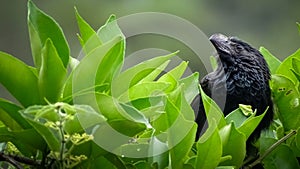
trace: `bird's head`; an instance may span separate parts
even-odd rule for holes
[[[227,65],[231,65],[236,64],[242,61],[246,61],[248,63],[257,60],[257,61],[263,59],[263,58],[259,51],[252,47],[250,45],[243,41],[235,37],[228,37],[222,34],[217,33],[219,34],[213,34],[209,39],[216,49],[219,57],[222,63]]]

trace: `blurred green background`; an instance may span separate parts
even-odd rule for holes
[[[297,29],[296,22],[300,22],[300,1],[296,0],[276,1],[272,0],[252,1],[226,0],[227,1],[212,0],[129,0],[32,0],[37,6],[55,19],[61,26],[69,43],[72,56],[77,57],[80,51],[80,45],[77,38],[78,29],[74,13],[74,6],[76,6],[81,15],[90,23],[93,28],[98,29],[111,14],[115,14],[119,17],[139,12],[163,12],[172,14],[188,20],[204,32],[209,37],[212,33],[220,32],[232,36],[236,36],[248,42],[257,48],[263,46],[270,50],[274,55],[282,60],[300,47],[300,37]],[[27,18],[27,0],[1,0],[0,5],[0,50],[11,54],[19,58],[28,64],[33,65],[30,48],[28,32],[26,20]],[[127,52],[133,52],[145,48],[160,48],[171,51],[181,50],[181,54],[188,57],[190,62],[193,62],[193,57],[194,53],[183,44],[173,39],[165,37],[152,35],[143,35],[130,38],[127,43]],[[7,95],[0,85],[0,96]],[[152,43],[147,36],[151,36],[153,40]],[[201,72],[202,77],[207,72]]]

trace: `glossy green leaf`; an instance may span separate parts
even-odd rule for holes
[[[180,100],[179,98],[180,103],[177,105],[181,105],[180,106],[180,111],[183,116],[186,120],[194,121],[195,119],[195,114],[193,108],[191,107],[191,103],[189,103],[185,96],[186,96],[184,89],[184,87],[180,87],[179,90],[180,88]],[[179,106],[176,106],[178,107],[179,107]]]
[[[125,39],[121,38],[119,42],[118,42],[106,53],[98,67],[96,76],[95,83],[96,85],[100,85],[106,83],[110,84],[111,85],[113,78],[119,74],[123,65],[125,52]]]
[[[131,144],[133,143],[125,144],[116,149],[115,152],[119,153],[117,154],[121,154],[125,157],[138,158],[143,158],[148,157],[148,156],[150,149],[149,150],[150,146],[149,143],[140,143],[136,142],[138,143]]]
[[[165,113],[161,114],[156,120],[152,122],[152,126],[155,128],[157,133],[160,133],[165,132],[174,124],[178,117],[179,119],[180,113],[177,107],[167,98],[165,108]]]
[[[224,116],[222,112],[216,103],[212,99],[208,97],[202,89],[200,85],[199,86],[201,95],[204,107],[208,122],[209,126],[212,123],[213,119],[216,120],[217,124],[219,129],[225,126],[226,124],[226,122]]]
[[[60,136],[59,131],[55,130],[45,126],[45,125],[35,121],[27,118],[28,121],[39,134],[40,135],[42,136],[44,140],[52,151],[59,152],[61,144],[61,138],[58,136]]]
[[[32,128],[30,125],[23,117],[20,113],[20,111],[22,108],[10,102],[0,98],[0,121],[1,121],[9,128],[13,131],[23,129],[27,129]]]
[[[123,93],[120,97],[119,100],[123,102],[128,102],[131,100],[135,100],[137,99],[150,97],[162,95],[165,90],[170,86],[170,83],[160,82],[143,82],[145,83],[140,83],[131,87],[128,91],[128,92]]]
[[[196,72],[189,76],[179,80],[179,83],[182,84],[183,84],[183,89],[185,97],[188,103],[191,104],[194,99],[199,93],[198,85],[199,83],[199,73]]]
[[[148,162],[152,167],[153,168],[166,168],[169,164],[169,157],[168,146],[167,144],[162,142],[155,136],[151,135],[150,142],[149,140],[150,148]],[[151,134],[153,134],[152,132]]]
[[[122,46],[123,40],[121,37],[116,37],[116,38],[98,47],[88,54],[88,56],[84,57],[79,64],[72,73],[67,80],[64,90],[64,98],[72,96],[76,104],[91,104],[85,100],[87,98],[81,98],[78,94],[85,90],[86,93],[91,92],[95,92],[95,85],[99,86],[103,86],[105,83],[110,81],[115,71],[119,69],[117,67],[113,67],[116,60],[113,55],[111,55],[115,53],[110,51],[114,51],[118,52]],[[104,63],[108,64],[104,67],[100,67]],[[102,76],[97,76],[98,72],[102,74]],[[106,62],[111,58],[111,62]],[[105,67],[107,66],[112,66],[109,68]],[[106,72],[103,68],[107,68]],[[107,88],[102,90],[108,90]],[[122,57],[124,56],[119,55]],[[108,73],[102,73],[107,72]]]
[[[216,169],[235,169],[235,167],[233,166],[220,166],[216,167]]]
[[[181,168],[184,164],[185,160],[185,156],[187,155],[191,148],[195,140],[196,128],[194,121],[189,121],[184,118],[180,111],[180,107],[177,108],[178,105],[175,105],[168,97],[165,107],[165,113],[161,114],[157,119],[152,122],[152,125],[155,130],[155,135],[164,142],[167,142],[167,145],[169,148],[170,159],[172,168]],[[184,97],[183,95],[178,97]]]
[[[119,101],[112,97],[108,95],[100,93],[97,93],[97,101],[100,113],[106,117],[109,121],[111,120],[122,119],[126,118],[130,119],[130,116],[124,112],[120,105]]]
[[[147,118],[138,110],[133,107],[130,105],[125,104],[121,103],[120,104],[120,105],[127,114],[133,119],[134,119],[135,122],[143,123],[148,126],[150,125]]]
[[[300,50],[299,48],[296,52],[286,58],[278,68],[276,72],[276,74],[278,74],[283,75],[287,77],[291,80],[296,84],[300,83],[299,82],[291,70],[292,66],[293,68],[292,62],[293,58],[300,58]]]
[[[70,111],[74,111],[73,118],[69,118],[65,121],[64,126],[64,130],[69,134],[80,133],[86,131],[84,132],[89,132],[86,130],[96,126],[97,125],[102,125],[106,120],[106,118],[97,112],[91,107],[87,105],[75,105],[71,107],[73,109]]]
[[[266,112],[266,111],[262,114],[258,116],[255,116],[256,113],[255,112],[253,113],[250,105],[249,109],[248,110],[247,105],[239,105],[239,108],[235,110],[226,116],[226,120],[227,124],[231,124],[229,123],[233,122],[238,130],[246,136],[246,140],[249,137],[256,128],[264,116]],[[248,118],[245,114],[251,114]]]
[[[117,23],[116,17],[115,15],[111,15],[104,25],[98,29],[97,33],[102,43],[105,43],[118,36],[121,36],[124,40],[125,38],[119,27]]]
[[[272,81],[271,86],[274,97],[274,100],[279,112],[278,116],[284,127],[285,131],[287,131],[291,129],[297,129],[300,125],[300,113],[299,115],[300,107],[300,95],[296,88],[294,83],[289,79],[283,76],[279,75],[275,75],[273,76],[272,77]]]
[[[26,109],[22,111],[22,115],[35,130],[44,140],[52,151],[59,152],[61,143],[61,135],[59,129],[60,128],[55,128],[51,127],[45,123],[49,122],[57,125],[57,124],[60,120],[61,119],[58,111],[57,108],[61,106],[62,106],[63,108],[64,104],[59,104],[60,106],[57,104],[54,105],[48,105],[44,106],[36,105],[29,107]]]
[[[37,121],[41,119],[49,121],[56,122],[60,120],[60,117],[57,111],[57,110],[54,105],[48,105],[44,106],[40,105],[33,105],[35,106],[31,106],[24,110],[23,111],[23,116],[25,116],[33,120],[37,120]]]
[[[183,62],[171,70],[169,71],[158,79],[158,81],[162,81],[169,82],[168,79],[168,75],[173,77],[174,80],[178,81],[181,77],[185,71],[188,65],[188,62],[184,62],[183,60]]]
[[[246,117],[242,112],[240,108],[237,109],[228,114],[225,118],[227,124],[231,124],[229,123],[234,122],[236,127],[240,127],[247,119],[247,115]]]
[[[275,74],[281,63],[281,61],[272,54],[271,55],[270,51],[263,47],[260,47],[259,50],[260,52],[264,57],[268,65],[271,72],[271,74]]]
[[[19,149],[22,154],[30,156],[35,154],[37,150],[41,150],[41,151],[45,150],[46,146],[46,145],[42,137],[33,129],[29,129],[17,131],[10,131],[5,127],[1,127],[0,130],[0,142],[6,142],[10,141],[11,142]]]
[[[231,160],[227,160],[219,164],[221,165],[230,166],[234,166],[237,168],[241,167],[246,154],[246,139],[245,135],[240,132],[235,128],[234,123],[230,123],[230,124],[225,126],[219,130],[219,132],[221,139],[223,148],[223,152],[222,156],[230,155],[232,158]]]
[[[113,120],[108,122],[108,123],[114,130],[120,134],[124,135],[124,136],[132,138],[133,137],[145,130],[147,128],[145,124],[141,123],[137,123],[133,121],[125,119],[120,119],[122,120]],[[105,133],[107,134],[103,134],[104,136],[109,137],[110,135],[110,133]],[[127,142],[129,141],[128,139]]]
[[[148,123],[143,115],[135,109],[129,106],[122,104],[120,104],[117,100],[110,96],[103,94],[98,93],[100,94],[97,94],[97,101],[99,108],[101,114],[105,116],[108,120],[108,123],[113,126],[114,126],[116,130],[121,131],[128,133],[133,133],[138,134],[135,132],[139,131],[139,132],[145,129],[146,129],[147,122]]]
[[[40,68],[42,64],[42,59],[41,57],[42,53],[42,48],[45,44],[47,39],[51,39],[63,64],[65,68],[67,67],[69,60],[70,53],[68,45],[66,40],[60,27],[53,18],[49,16],[43,12],[34,5],[32,1],[28,1],[28,19],[29,33],[31,41],[31,45],[34,62],[38,70]]]
[[[197,158],[195,168],[200,169],[216,168],[218,166],[220,159],[222,155],[222,145],[221,140],[216,122],[213,119],[213,121],[203,136],[202,135],[197,143]]]
[[[82,46],[85,50],[86,54],[87,54],[93,50],[94,49],[98,47],[102,44],[97,34],[89,24],[81,17],[76,8],[75,7],[75,12],[78,26],[80,31],[80,37],[78,34],[78,37]]]
[[[252,116],[245,121],[239,128],[238,126],[238,131],[239,131],[245,135],[247,140],[249,137],[253,132],[259,124],[263,118],[267,111],[267,109],[264,113],[258,116]]]
[[[63,87],[67,72],[67,71],[62,62],[58,54],[54,45],[51,40],[52,39],[47,39],[45,43],[45,45],[42,50],[42,57],[40,70],[39,75],[39,87],[40,93],[42,98],[47,100],[52,103],[56,103],[61,95],[61,92]]]
[[[285,144],[281,144],[275,149],[267,156],[263,159],[263,162],[264,168],[269,169],[280,169],[284,168],[289,169],[299,169],[300,167],[300,166],[296,158],[293,154],[292,150],[286,145]],[[262,137],[264,138],[260,138],[260,153],[263,154],[270,146],[276,142],[276,140],[272,138],[268,138]]]
[[[14,57],[10,55],[3,52],[0,52],[0,83],[19,101],[23,106],[27,107],[27,106],[40,103],[40,97],[38,87],[38,79],[36,75],[31,68],[21,61]]]
[[[177,169],[183,168],[184,164],[188,154],[194,143],[196,134],[197,126],[194,122],[194,124],[190,130],[188,130],[189,128],[193,123],[193,121],[183,121],[178,125],[190,126],[186,128],[187,127],[185,127],[180,130],[188,131],[185,136],[185,137],[182,138],[178,144],[176,141],[175,142],[175,147],[170,150],[170,156],[171,164],[172,168],[179,168]],[[170,146],[170,142],[168,141],[169,146]],[[177,134],[182,134],[181,132]],[[176,132],[172,133],[175,134],[175,133]],[[175,140],[177,139],[173,139]]]
[[[176,55],[176,53],[174,53],[164,56],[157,57],[143,62],[130,68],[123,72],[113,79],[112,88],[112,96],[117,97],[128,90],[129,88],[138,83],[148,76],[160,66],[166,62],[172,57]]]
[[[293,58],[292,61],[292,69],[291,69],[294,74],[298,80],[299,82],[300,80],[300,59],[296,58]]]

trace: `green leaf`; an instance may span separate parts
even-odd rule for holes
[[[171,164],[172,168],[176,168],[180,169],[183,168],[184,164],[188,154],[190,151],[195,141],[195,137],[197,129],[197,124],[196,126],[195,122],[191,129],[189,131],[188,128],[182,129],[180,130],[184,130],[188,131],[185,137],[183,137],[181,141],[178,143],[175,141],[173,144],[176,146],[170,150],[170,156]],[[183,120],[180,125],[190,126],[193,122],[191,121],[187,121],[183,122]],[[170,147],[170,143],[168,140],[169,145]],[[173,135],[175,133],[174,131]],[[175,138],[174,140],[176,140]]]
[[[122,47],[123,41],[122,37],[117,37],[112,40],[102,45],[95,49],[91,52],[85,57],[83,59],[68,78],[64,90],[64,98],[69,97],[73,95],[73,98],[76,104],[90,104],[85,97],[81,97],[77,95],[83,91],[86,93],[91,92],[95,92],[95,86],[102,86],[111,80],[116,71],[120,70],[115,64],[119,64],[118,57],[112,55],[116,53],[110,51],[115,51],[117,52],[123,50]],[[111,89],[109,87],[104,89],[105,90]],[[98,75],[100,72],[102,75]],[[106,64],[105,67],[104,66],[103,64]],[[104,71],[104,68],[107,70]],[[124,56],[118,55],[122,57]],[[102,73],[104,72],[108,73]],[[94,102],[95,105],[95,99]]]
[[[286,58],[278,68],[276,72],[276,74],[278,74],[288,77],[291,81],[292,79],[293,83],[298,84],[299,82],[297,78],[295,76],[291,70],[292,67],[293,69],[292,60],[293,62],[293,58],[300,58],[300,50],[299,48],[296,52]]]
[[[275,149],[267,156],[263,159],[264,168],[269,169],[280,169],[284,168],[289,169],[299,169],[300,167],[300,166],[296,158],[293,154],[292,150],[287,145],[283,144],[281,144]],[[263,154],[266,150],[267,149],[276,142],[276,140],[272,138],[268,138],[262,137],[264,138],[260,138],[260,154]]]
[[[300,23],[298,22],[296,22],[298,29],[299,35],[300,33]]]
[[[132,133],[137,134],[136,132],[139,131],[139,132],[145,129],[147,124],[148,123],[143,115],[135,109],[127,105],[121,104],[115,99],[113,97],[103,94],[97,93],[97,103],[99,107],[100,113],[105,116],[108,120],[108,123],[113,126],[114,126],[116,130],[128,133]],[[123,127],[126,126],[125,128]]]
[[[120,96],[119,100],[123,102],[128,102],[131,100],[135,100],[137,99],[151,97],[156,96],[163,95],[163,93],[170,85],[170,83],[162,82],[145,82],[133,86],[128,90],[129,91],[124,93]]]
[[[42,47],[45,45],[47,39],[51,39],[64,66],[66,68],[68,64],[69,60],[70,51],[66,40],[60,27],[53,18],[49,16],[43,12],[34,5],[32,1],[28,1],[28,19],[29,33],[31,41],[31,45],[33,57],[37,69],[40,69],[42,63],[41,56]]]
[[[230,155],[233,158],[230,160],[228,160],[220,163],[219,165],[236,166],[234,167],[239,168],[242,166],[246,153],[246,139],[245,135],[240,132],[235,128],[234,123],[230,123],[230,124],[225,126],[219,130],[219,132],[221,139],[223,148],[223,152],[222,156]]]
[[[20,111],[22,108],[10,102],[0,98],[0,121],[1,121],[9,128],[14,131],[14,130],[27,129],[32,128],[28,122],[21,116]]]
[[[291,69],[294,74],[298,80],[299,82],[300,80],[300,59],[296,58],[292,58],[292,69]]]
[[[158,81],[164,81],[169,82],[168,80],[168,76],[166,75],[172,76],[174,80],[178,81],[181,77],[185,71],[188,65],[188,62],[184,62],[183,60],[183,62],[171,70],[167,72],[167,73],[160,77]]]
[[[290,130],[291,129],[297,129],[300,125],[300,113],[299,115],[300,107],[300,95],[296,88],[294,83],[289,79],[281,75],[273,75],[272,77],[271,86],[274,98],[275,104],[277,107],[279,112],[278,114],[279,118],[282,123],[285,130],[286,131]]]
[[[181,101],[177,104],[181,106],[179,107],[180,106],[176,106],[180,108],[180,111],[183,116],[186,120],[193,121],[195,120],[195,114],[193,108],[191,107],[191,103],[189,103],[185,96],[186,96],[185,91],[184,93],[184,88],[181,86],[179,89],[180,94],[179,101]]]
[[[122,145],[122,146],[119,147],[114,151],[118,153],[116,154],[121,154],[125,157],[136,158],[143,158],[148,157],[148,156],[150,149],[149,143],[138,143],[138,142],[133,144],[131,143]]]
[[[81,17],[76,8],[75,7],[75,12],[78,26],[80,31],[80,36],[78,37],[82,46],[87,54],[102,44],[97,34],[85,20]]]
[[[176,55],[176,53],[173,53],[168,55],[164,56],[157,57],[143,62],[137,65],[132,67],[121,73],[116,77],[113,79],[112,86],[112,95],[115,97],[119,97],[122,93],[126,92],[129,88],[140,82],[144,79],[149,75],[151,75],[151,77],[154,77],[150,74],[154,71],[157,70],[159,66],[163,65],[166,62],[172,57]],[[161,69],[158,70],[162,71]]]
[[[216,167],[216,169],[235,169],[235,167],[233,166],[220,166]]]
[[[224,116],[222,112],[216,103],[212,99],[208,97],[202,89],[200,85],[199,85],[201,96],[203,103],[204,107],[208,122],[209,126],[212,123],[213,119],[216,120],[217,124],[219,129],[225,126],[226,124],[226,122]]]
[[[40,105],[33,105],[35,106],[31,106],[26,109],[22,111],[24,116],[26,116],[26,117],[37,121],[41,119],[53,122],[56,122],[60,120],[60,117],[57,111],[56,112],[56,107],[53,105],[48,105],[44,106]]]
[[[47,39],[45,43],[45,45],[42,50],[42,58],[40,70],[39,75],[39,85],[40,93],[42,98],[47,100],[52,103],[56,103],[61,95],[61,92],[63,87],[67,72],[67,71],[62,62],[59,56],[53,43],[52,43],[51,39]]]
[[[112,47],[105,55],[101,61],[98,68],[96,77],[95,82],[96,85],[100,85],[106,83],[110,84],[111,85],[113,78],[119,74],[123,65],[125,53],[125,39],[121,38],[119,42]]]
[[[176,106],[168,97],[165,107],[165,112],[158,117],[152,123],[152,125],[155,130],[155,134],[162,142],[167,143],[169,150],[171,164],[172,168],[180,168],[184,165],[185,159],[193,144],[195,139],[196,130],[196,126],[194,121],[189,121],[184,118],[180,111],[178,111],[182,108]],[[179,97],[183,97],[182,93],[179,93]]]
[[[281,63],[281,61],[269,52],[266,48],[262,47],[260,47],[259,50],[264,57],[270,69],[271,73],[271,74],[275,74]]]
[[[10,55],[3,52],[0,52],[0,83],[19,101],[23,106],[27,107],[27,106],[40,103],[40,97],[38,87],[38,79],[32,68],[31,68],[21,61]]]
[[[244,115],[240,108],[237,109],[228,114],[225,118],[227,124],[231,124],[229,123],[234,122],[236,127],[240,127],[247,119],[247,116]]]
[[[256,113],[252,111],[251,106],[249,108],[248,105],[239,105],[239,108],[231,112],[231,113],[227,115],[225,119],[226,119],[227,124],[229,124],[233,122],[238,130],[246,136],[246,140],[249,137],[256,128],[264,116],[266,112],[266,111],[262,114],[258,116],[255,116]],[[250,114],[252,115],[248,117],[244,114]]]
[[[35,155],[37,150],[44,151],[46,147],[46,145],[43,139],[33,128],[19,131],[9,131],[8,128],[4,127],[1,127],[0,130],[0,142],[12,142],[18,149],[24,155],[30,156]]]
[[[60,136],[58,132],[58,131],[45,126],[45,125],[35,121],[28,118],[27,119],[27,120],[39,134],[40,135],[42,136],[44,140],[52,151],[59,152],[61,144],[61,141],[59,140],[63,139],[58,136]]]
[[[38,105],[31,106],[21,112],[23,116],[27,121],[44,140],[52,151],[59,152],[62,138],[61,139],[61,134],[58,127],[57,128],[53,127],[49,127],[52,126],[47,124],[51,123],[49,124],[59,125],[56,123],[60,121],[60,116],[58,110],[57,112],[57,108],[61,106],[64,107],[65,104],[57,103],[58,104],[42,106]]]
[[[218,128],[215,120],[213,120],[213,121],[205,133],[202,135],[197,143],[197,158],[195,168],[200,169],[216,168],[218,166],[220,159],[222,155],[222,146],[221,139],[220,137]]]
[[[180,113],[177,107],[167,98],[165,108],[165,113],[162,114],[156,119],[152,122],[152,126],[156,129],[156,133],[160,133],[165,132],[173,125],[178,118],[180,118]]]
[[[69,106],[65,106],[64,109],[66,112],[70,111],[74,111],[73,118],[69,118],[65,121],[64,126],[64,130],[69,134],[80,133],[84,131],[85,129],[85,132],[88,132],[88,128],[89,129],[96,126],[97,125],[102,125],[106,120],[106,118],[97,112],[91,107],[87,105],[75,105],[71,107]],[[71,113],[66,113],[69,114]]]
[[[183,91],[186,99],[189,104],[191,104],[194,99],[199,93],[198,84],[199,86],[199,73],[197,72],[189,76],[179,80],[179,83],[182,84],[183,84]]]
[[[238,131],[239,131],[245,135],[247,140],[249,137],[253,132],[259,124],[263,118],[267,111],[267,109],[264,113],[258,116],[252,116],[247,119],[239,128],[238,126]]]
[[[138,110],[131,106],[126,104],[120,103],[121,106],[126,113],[133,119],[134,119],[135,122],[143,123],[148,126],[150,125],[148,121],[148,119],[146,119],[146,117]]]
[[[115,15],[111,15],[104,25],[98,29],[97,33],[102,43],[105,43],[116,37],[121,36],[124,40],[125,38],[119,27],[117,23],[116,17]]]

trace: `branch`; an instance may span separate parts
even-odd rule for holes
[[[291,137],[297,133],[296,130],[292,130],[292,131],[283,137],[267,149],[262,156],[261,156],[256,160],[252,163],[247,166],[247,167],[251,168],[260,163],[261,163],[262,160],[268,155],[276,148],[282,143],[287,140],[287,139]]]
[[[23,169],[23,166],[20,164],[18,162],[8,155],[7,155],[2,152],[0,152],[0,161],[5,161],[9,163],[18,169]]]
[[[6,161],[13,165],[14,166],[18,169],[23,169],[23,167],[20,163],[26,164],[32,166],[41,166],[40,162],[32,159],[30,158],[24,157],[13,155],[4,154],[3,152],[0,152],[0,161]]]

